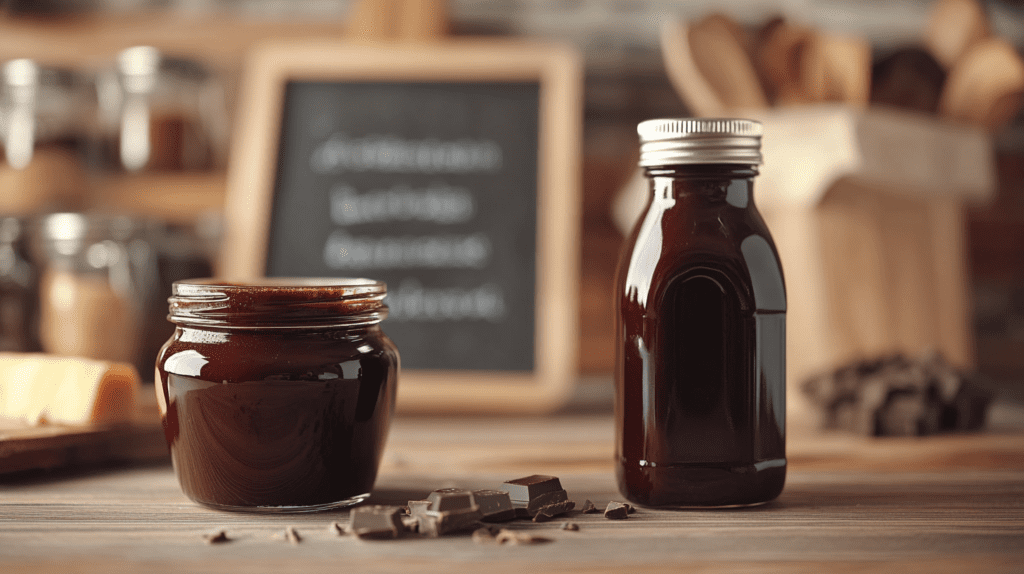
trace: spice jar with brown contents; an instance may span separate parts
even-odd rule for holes
[[[702,507],[748,505],[769,501],[780,495],[785,479],[785,288],[777,250],[753,199],[753,182],[760,160],[761,125],[749,120],[711,119],[667,119],[642,122],[638,128],[641,140],[641,163],[650,182],[651,197],[647,210],[626,242],[617,280],[616,439],[616,467],[619,489],[630,501],[649,506]]]
[[[153,251],[146,239],[148,223],[133,217],[75,213],[54,213],[40,219],[36,244],[41,267],[40,288],[40,335],[43,351],[50,353],[133,363],[144,373],[139,356],[139,345],[144,329],[143,316],[156,279]]]

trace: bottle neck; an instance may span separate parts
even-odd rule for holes
[[[758,173],[757,167],[752,165],[724,164],[694,164],[650,167],[645,170],[646,176],[653,182],[651,188],[656,202],[660,200],[683,201],[688,204],[699,203],[726,203],[735,207],[745,208],[753,205],[753,179]]]

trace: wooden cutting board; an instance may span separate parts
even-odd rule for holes
[[[22,471],[117,463],[158,461],[169,458],[154,394],[148,385],[141,394],[137,411],[131,422],[114,425],[88,425],[76,426],[54,425],[33,426],[17,421],[0,418],[0,475]]]

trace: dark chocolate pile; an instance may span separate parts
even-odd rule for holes
[[[554,517],[568,515],[576,508],[556,476],[533,475],[504,482],[498,490],[468,490],[456,488],[445,488],[432,491],[425,500],[410,500],[407,506],[368,505],[354,508],[350,513],[348,523],[332,522],[326,530],[336,536],[354,536],[361,539],[382,540],[402,538],[412,535],[432,538],[470,532],[474,543],[489,545],[526,545],[553,542],[552,538],[525,531],[510,524],[506,527],[498,527],[493,523],[510,523],[518,519],[528,519],[535,523],[548,522]],[[611,500],[603,512],[605,519],[622,520],[637,511],[632,505]],[[202,538],[210,545],[230,542],[236,539],[224,530],[203,533]],[[274,536],[296,545],[302,544],[303,536],[293,527],[287,527],[282,535]],[[602,512],[593,502],[587,500],[578,514],[594,514]],[[558,525],[559,530],[578,532],[582,528],[575,522],[567,520]]]
[[[901,354],[848,364],[830,373],[809,379],[802,386],[802,391],[820,411],[822,427],[828,430],[843,430],[870,436],[920,436],[952,431],[976,430],[982,427],[992,394],[978,379],[951,366],[939,353],[932,352],[915,359]]]

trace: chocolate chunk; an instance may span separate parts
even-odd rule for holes
[[[508,493],[504,491],[486,490],[478,490],[473,492],[473,496],[474,500],[478,506],[484,522],[504,522],[516,518],[516,513]]]
[[[533,518],[533,522],[545,522],[556,516],[563,514],[571,510],[575,507],[575,503],[571,501],[563,501],[544,506],[537,511]]]
[[[408,501],[407,512],[408,515],[414,517],[422,516],[424,512],[430,509],[431,501],[427,500]]]
[[[582,507],[581,512],[585,514],[599,513],[602,511],[595,506],[593,502],[587,499]]]
[[[896,355],[853,363],[805,382],[802,389],[818,409],[822,426],[827,429],[842,429],[866,435],[923,435],[952,430],[962,429],[959,403],[963,395],[972,385],[972,379],[946,362],[938,352],[930,352],[917,359]],[[982,400],[972,412],[983,416],[987,401]]]
[[[548,492],[541,494],[529,501],[526,508],[530,515],[534,515],[542,508],[551,505],[564,502],[568,500],[568,496],[566,490],[558,490],[556,491]]]
[[[628,503],[622,503],[627,507],[628,513],[629,514],[633,514],[636,512],[636,508],[630,504]]]
[[[527,519],[532,518],[533,514],[524,506],[516,506],[514,509],[516,514],[516,518]],[[513,506],[519,503],[513,502]]]
[[[568,531],[579,531],[580,527],[576,523],[567,521],[560,524],[560,529]]]
[[[401,516],[401,521],[406,531],[413,533],[417,533],[419,530],[419,517],[407,516]]]
[[[527,518],[535,516],[540,508],[568,500],[567,492],[561,488],[560,480],[556,477],[543,475],[535,475],[505,482],[501,487],[503,491],[508,492],[513,506],[516,510],[517,517]]]
[[[510,499],[515,503],[528,503],[539,496],[543,494],[562,490],[559,478],[545,475],[532,475],[532,476],[506,481],[501,487],[502,490],[509,493]]]
[[[351,511],[349,530],[359,538],[380,539],[397,538],[406,530],[401,519],[401,506],[390,506],[375,505],[355,508]]]
[[[550,542],[550,539],[529,534],[525,532],[518,532],[506,529],[502,529],[495,537],[498,544],[505,545],[524,545]]]
[[[285,529],[284,534],[284,538],[293,545],[297,545],[302,542],[302,538],[294,527],[289,526]]]
[[[480,513],[476,509],[469,511],[452,512],[454,511],[440,512],[429,511],[418,520],[418,528],[420,533],[429,537],[436,537],[477,527],[480,523]]]
[[[438,489],[431,492],[427,499],[430,503],[430,510],[438,512],[467,510],[471,508],[476,504],[472,493],[467,490],[454,488]]]
[[[225,530],[220,530],[213,533],[205,534],[203,537],[207,544],[216,544],[223,543],[231,541],[231,540],[227,535]]]
[[[418,521],[418,529],[421,534],[431,537],[435,537],[472,528],[478,525],[482,515],[473,495],[470,491],[459,489],[441,489],[433,492],[428,496],[429,506],[425,511],[419,504],[414,509],[411,501],[410,507]]]
[[[618,502],[610,501],[607,506],[604,512],[604,517],[608,519],[620,520],[628,518],[629,510],[628,505]]]
[[[347,527],[335,521],[331,523],[328,527],[328,532],[329,532],[338,536],[343,536],[348,534]]]

